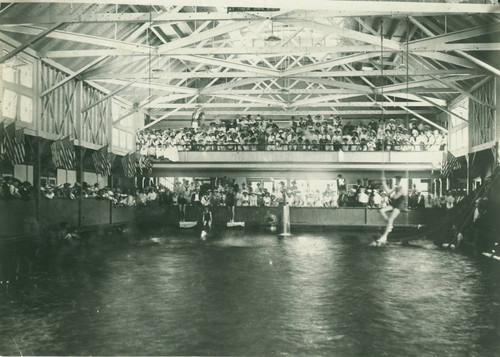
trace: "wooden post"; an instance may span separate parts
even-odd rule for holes
[[[78,173],[79,179],[80,185],[80,189],[83,190],[83,161],[86,149],[84,147],[80,146],[78,152],[79,152],[78,163]],[[82,194],[80,194],[78,200],[78,225],[81,229],[83,222],[83,199]]]

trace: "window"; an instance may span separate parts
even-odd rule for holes
[[[16,70],[12,68],[5,65],[3,65],[2,73],[3,79],[4,81],[14,83],[15,79]]]
[[[2,72],[3,80],[15,84],[19,84],[28,88],[33,88],[33,64],[17,56],[16,56],[9,59],[3,63],[2,68]],[[4,55],[8,54],[7,50],[3,52]]]
[[[20,105],[20,120],[24,122],[31,123],[33,122],[33,102],[32,98],[22,95],[21,94]]]
[[[6,117],[14,119],[16,118],[17,108],[17,101],[18,97],[16,93],[10,90],[6,89],[4,90],[3,99],[2,112],[4,117]]]
[[[26,65],[24,65],[19,68],[20,84],[26,87],[31,88],[33,87],[33,77],[32,64],[30,63],[26,63]]]

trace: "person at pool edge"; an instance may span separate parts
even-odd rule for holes
[[[230,185],[226,194],[226,198],[225,203],[228,209],[228,212],[230,220],[229,222],[234,222],[235,210],[235,192],[234,194],[233,189]]]
[[[405,209],[405,202],[407,194],[406,190],[401,184],[401,176],[395,176],[395,186],[391,189],[387,186],[385,177],[383,174],[382,178],[382,182],[384,189],[387,193],[390,198],[390,202],[387,206],[380,209],[381,214],[387,222],[385,230],[381,237],[375,242],[379,245],[387,243],[387,238],[388,234],[392,231],[393,225],[394,220],[397,218],[401,211]],[[389,216],[387,216],[387,212],[391,212]]]
[[[211,233],[210,232],[212,227],[212,212],[210,211],[208,206],[205,206],[203,210],[202,217],[202,231],[201,236],[202,240],[205,240],[207,235]]]

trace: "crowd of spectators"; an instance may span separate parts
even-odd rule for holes
[[[355,123],[351,120],[343,123],[341,119],[331,116],[327,121],[322,116],[291,118],[291,125],[281,128],[271,119],[248,115],[229,121],[214,120],[207,125],[200,125],[194,120],[190,128],[174,129],[148,129],[137,133],[137,148],[142,155],[160,159],[165,158],[175,162],[179,151],[262,151],[266,150],[305,151],[421,151],[426,150],[437,151],[445,149],[447,140],[445,132],[433,129],[424,122],[412,118],[406,126],[403,120],[390,119],[385,121],[372,119],[367,123],[361,121]]]
[[[142,188],[119,188],[99,187],[98,183],[92,185],[75,183],[74,185],[67,183],[58,186],[48,185],[40,188],[41,197],[48,200],[57,199],[66,199],[73,200],[80,197],[111,201],[117,206],[156,205],[177,205],[184,203],[189,205],[210,206],[226,206],[226,198],[229,192],[233,196],[235,206],[277,206],[286,204],[296,207],[357,207],[380,208],[385,207],[389,202],[386,192],[381,189],[379,184],[368,183],[364,185],[361,181],[348,186],[342,175],[338,175],[335,185],[329,184],[320,189],[307,186],[299,188],[296,181],[291,181],[288,187],[284,181],[276,183],[272,189],[264,188],[259,182],[253,187],[244,182],[237,183],[235,179],[231,180],[220,179],[215,187],[204,183],[203,186],[199,180],[190,181],[186,179],[182,181],[177,181],[171,189],[163,185],[153,186]],[[408,191],[408,208],[413,209],[441,207],[451,209],[460,202],[466,194],[464,190],[451,190],[440,196],[435,196],[431,193],[422,193],[414,188]],[[28,182],[23,182],[11,177],[6,177],[1,185],[0,198],[29,200],[35,197],[35,188]]]

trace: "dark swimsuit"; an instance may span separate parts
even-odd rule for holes
[[[405,202],[406,200],[406,199],[405,195],[401,195],[401,196],[395,199],[391,199],[390,205],[395,209],[401,210],[399,211],[405,210],[406,206]],[[398,192],[402,189],[401,187],[396,189],[396,192]]]

